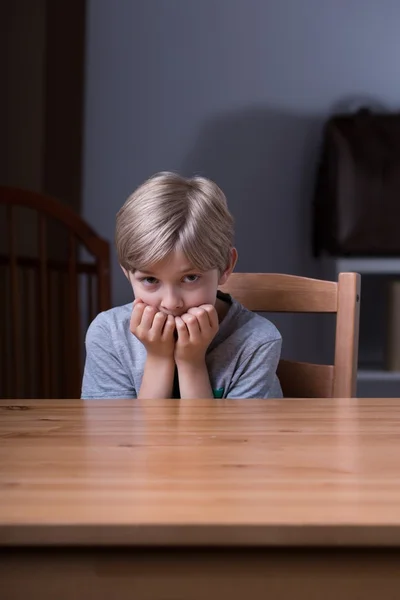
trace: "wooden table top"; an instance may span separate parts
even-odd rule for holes
[[[0,400],[0,545],[38,544],[195,545],[400,545],[400,399],[371,399],[195,400],[134,401],[130,400]]]

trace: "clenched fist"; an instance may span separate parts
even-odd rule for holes
[[[133,304],[133,308],[130,323],[130,331],[142,342],[146,349],[148,355],[156,357],[174,357],[175,339],[174,334],[176,325],[173,315],[167,315],[137,299]]]
[[[219,327],[218,315],[214,306],[208,304],[193,308],[180,317],[175,318],[177,333],[177,340],[175,348],[174,357],[176,363],[184,363],[197,364],[204,361],[206,350],[218,331]]]

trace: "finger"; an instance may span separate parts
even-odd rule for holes
[[[164,326],[162,333],[162,339],[165,340],[170,339],[173,335],[176,329],[175,319],[172,315],[168,315],[165,321]]]
[[[182,315],[182,319],[186,325],[189,333],[189,337],[191,341],[195,342],[199,340],[201,335],[199,322],[196,317],[192,314],[187,313]]]
[[[202,308],[198,307],[194,307],[188,310],[188,314],[193,315],[197,320],[199,325],[200,331],[205,331],[208,329],[210,329],[211,325],[207,311]]]
[[[148,330],[151,328],[153,321],[155,315],[157,311],[154,307],[148,305],[146,306],[145,306],[140,325],[143,329]]]
[[[207,304],[200,306],[207,314],[209,319],[210,324],[213,329],[218,329],[219,327],[219,321],[217,312],[214,306],[210,304]]]
[[[146,306],[144,303],[138,303],[133,309],[131,317],[130,326],[131,331],[136,330],[139,325],[141,322],[144,310],[145,310]]]
[[[141,303],[145,304],[140,298],[136,298],[133,303],[133,307],[134,307],[138,304]]]
[[[166,314],[161,312],[157,312],[154,317],[153,320],[151,328],[151,332],[153,336],[157,338],[161,337],[162,332],[167,316]]]
[[[189,340],[189,333],[187,327],[185,323],[181,317],[176,317],[175,320],[176,327],[178,335],[178,339],[183,343],[187,343]]]

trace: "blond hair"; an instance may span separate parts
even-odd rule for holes
[[[202,177],[185,178],[171,172],[160,172],[146,181],[130,195],[116,216],[116,246],[119,262],[127,271],[143,270],[167,257],[173,251],[179,249],[184,253],[194,268],[204,271],[216,268],[222,273],[229,264],[229,254],[233,245],[234,229],[233,217],[229,211],[224,193],[214,182]]]

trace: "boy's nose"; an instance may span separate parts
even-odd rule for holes
[[[164,297],[162,301],[161,309],[169,314],[173,314],[174,316],[178,316],[181,312],[180,310],[183,306],[183,302],[181,297],[174,293],[170,293]]]

